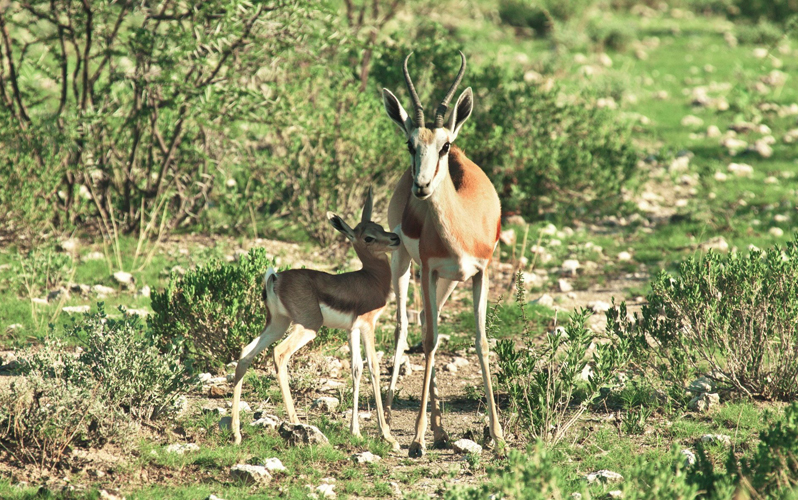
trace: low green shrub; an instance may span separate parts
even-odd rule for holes
[[[172,353],[159,351],[156,338],[146,333],[143,326],[136,317],[109,318],[100,303],[97,311],[67,327],[63,338],[48,337],[42,346],[30,349],[20,357],[20,375],[6,392],[0,393],[0,445],[21,461],[49,465],[58,464],[76,446],[85,447],[100,446],[109,441],[126,442],[129,431],[138,421],[149,420],[170,413],[176,406],[176,400],[190,387],[179,359]],[[78,353],[67,350],[67,339],[83,349]]]
[[[238,358],[243,347],[263,331],[267,323],[267,311],[262,300],[262,290],[264,274],[273,261],[268,258],[264,249],[255,247],[237,263],[225,263],[215,260],[186,272],[183,276],[173,275],[164,290],[152,292],[152,305],[154,314],[150,319],[150,326],[161,336],[162,340],[180,351],[192,368],[204,369],[223,365]]]
[[[608,331],[626,340],[633,348],[639,361],[656,367],[663,378],[677,385],[683,385],[687,378],[698,373],[709,373],[720,389],[734,390],[751,397],[770,399],[790,400],[798,396],[798,301],[798,235],[783,248],[776,246],[766,251],[755,250],[746,255],[736,253],[726,256],[710,253],[701,257],[690,258],[680,265],[676,277],[662,271],[652,283],[647,303],[631,323],[625,316],[625,306],[608,311]]]
[[[771,22],[764,19],[755,24],[751,24],[739,23],[735,24],[736,36],[739,42],[745,44],[756,44],[769,45],[777,42],[786,34],[782,28]]]
[[[26,252],[16,253],[11,276],[11,284],[17,288],[17,293],[27,297],[38,297],[59,286],[63,286],[74,271],[75,266],[72,257],[68,254],[56,252],[52,247],[39,247]]]
[[[545,36],[552,31],[555,22],[562,22],[581,17],[591,6],[595,4],[595,0],[502,0],[499,5],[499,16],[502,22],[511,26],[529,28],[533,29],[538,36]]]
[[[589,94],[564,98],[556,88],[548,91],[537,86],[528,84],[495,66],[489,66],[472,78],[470,83],[476,90],[476,104],[474,114],[461,135],[460,144],[474,161],[489,173],[502,199],[504,211],[517,211],[529,219],[538,219],[545,215],[564,218],[592,216],[617,212],[623,205],[623,190],[631,187],[638,173],[637,164],[640,155],[631,142],[631,125],[618,118],[612,111],[595,107]]]
[[[599,49],[621,52],[626,50],[631,42],[636,36],[634,28],[628,23],[602,17],[596,17],[591,20],[587,27],[587,32],[590,39]]]
[[[609,382],[627,362],[630,351],[623,341],[595,344],[596,336],[585,325],[590,314],[585,309],[574,313],[564,328],[559,328],[546,336],[542,348],[528,332],[524,336],[525,346],[518,348],[513,340],[499,340],[495,351],[497,355],[497,378],[500,388],[506,392],[516,428],[530,438],[552,443],[559,442],[571,427],[588,408],[589,403],[600,394],[600,388]],[[519,272],[516,283],[516,302],[524,311],[525,295],[522,274]]]

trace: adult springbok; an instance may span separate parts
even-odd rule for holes
[[[414,119],[410,117],[393,93],[383,88],[383,99],[386,112],[405,134],[411,165],[401,178],[390,201],[388,218],[391,229],[400,236],[403,246],[393,254],[391,265],[397,304],[396,352],[386,408],[389,418],[401,359],[407,346],[407,320],[406,307],[411,259],[420,265],[423,302],[425,368],[420,410],[417,419],[414,439],[410,447],[409,457],[421,457],[425,451],[426,414],[428,399],[432,399],[432,425],[435,446],[446,446],[449,437],[443,429],[437,389],[434,379],[434,358],[437,345],[439,312],[458,282],[472,278],[474,308],[476,323],[476,349],[481,367],[490,414],[490,432],[499,447],[503,446],[503,435],[493,394],[487,355],[489,350],[485,328],[488,291],[488,267],[500,234],[500,202],[494,187],[484,172],[452,144],[473,110],[473,94],[470,86],[460,95],[445,125],[444,120],[450,102],[464,74],[466,65],[465,57],[461,51],[461,67],[454,82],[436,110],[434,124],[430,129],[425,122],[423,108],[407,69],[409,54],[403,64],[404,75],[414,108]]]
[[[353,229],[337,215],[328,211],[327,216],[334,228],[345,235],[351,242],[364,267],[358,271],[335,275],[313,270],[301,269],[288,270],[278,273],[271,267],[265,275],[263,296],[268,312],[268,323],[262,334],[243,349],[235,372],[232,423],[236,445],[241,443],[239,405],[244,375],[254,359],[264,349],[283,336],[293,321],[295,329],[285,340],[275,347],[273,355],[280,389],[290,422],[299,423],[290,392],[287,374],[288,361],[293,354],[315,338],[321,326],[348,330],[354,391],[351,433],[360,436],[358,404],[360,379],[363,369],[360,347],[361,338],[365,348],[376,405],[379,428],[382,438],[398,450],[398,442],[392,437],[384,416],[379,383],[379,367],[375,347],[375,325],[388,300],[391,284],[391,269],[386,252],[394,251],[401,246],[399,237],[371,221],[373,197],[369,188],[359,225]]]

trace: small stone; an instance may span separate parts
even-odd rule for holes
[[[358,453],[351,456],[352,460],[359,464],[375,463],[381,460],[381,456],[375,455],[368,451],[364,451],[366,452]]]
[[[712,125],[707,128],[707,130],[706,134],[708,138],[716,138],[721,136],[721,132],[719,128],[714,125]]]
[[[239,401],[239,412],[250,412],[252,411],[250,406],[247,402],[243,401]],[[226,404],[228,408],[232,409],[232,402],[228,401]]]
[[[6,333],[10,335],[14,333],[15,331],[23,329],[23,325],[18,323],[13,323],[15,324],[8,325],[6,328]]]
[[[516,234],[514,229],[509,229],[500,232],[500,236],[499,238],[502,243],[508,246],[514,245],[516,241]]]
[[[280,419],[276,416],[272,415],[265,415],[260,412],[255,412],[253,421],[248,425],[255,427],[262,427],[272,429],[276,429],[280,423]]]
[[[452,373],[456,373],[458,368],[457,369],[457,365],[453,363],[449,363],[444,366],[444,371]]]
[[[71,297],[68,289],[62,287],[58,289],[53,290],[48,293],[47,300],[50,302],[62,300],[67,300]]]
[[[31,299],[32,303],[44,306],[49,305],[48,299],[39,297],[35,297]]]
[[[609,310],[613,306],[609,303],[604,301],[592,301],[587,304],[592,311],[596,313],[603,313]]]
[[[542,294],[538,299],[531,301],[531,303],[551,308],[554,306],[554,298],[547,294]]]
[[[471,440],[467,439],[461,439],[452,443],[452,448],[454,452],[462,454],[475,454],[480,455],[482,452],[482,446]]]
[[[701,442],[707,443],[720,444],[726,446],[731,446],[731,440],[730,436],[722,434],[706,434],[701,436]]]
[[[593,375],[594,377],[594,372],[590,364],[586,364],[582,370],[580,374],[580,377],[582,381],[588,382]]]
[[[187,452],[199,451],[200,447],[194,443],[185,443],[183,444],[179,443],[175,443],[166,447],[165,451],[169,453],[173,453],[178,455],[182,455]]]
[[[70,284],[69,287],[70,292],[82,295],[88,295],[91,291],[91,287],[87,285],[83,284]]]
[[[334,490],[335,484],[329,483],[318,485],[315,490],[322,498],[328,498],[332,499],[338,497]]]
[[[598,59],[601,64],[606,67],[611,67],[613,62],[609,55],[603,52],[599,54]]]
[[[702,126],[704,123],[702,119],[694,115],[688,115],[683,117],[681,121],[681,125],[685,127],[691,127],[693,128]]]
[[[67,252],[74,253],[78,249],[79,245],[79,241],[73,238],[69,238],[61,241],[58,245],[62,251]]]
[[[333,397],[321,397],[314,400],[313,404],[313,408],[317,408],[327,412],[331,412],[335,410],[339,406],[340,402],[337,398]]]
[[[730,163],[727,168],[729,172],[733,173],[736,177],[752,177],[754,170],[752,166],[747,164]]]
[[[208,397],[213,398],[223,398],[227,396],[228,392],[226,388],[221,387],[213,385],[209,388],[208,393]]]
[[[552,236],[556,235],[557,231],[557,227],[550,223],[540,229],[540,235]]]
[[[704,412],[708,410],[713,406],[719,404],[720,399],[718,393],[703,393],[696,396],[688,403],[688,409],[700,412]]]
[[[685,462],[685,466],[691,466],[695,464],[697,460],[696,456],[691,450],[687,449],[683,449],[680,453],[684,456]]]
[[[769,230],[769,234],[775,237],[782,237],[784,233],[784,232],[781,228],[777,227],[771,227]]]
[[[688,391],[696,393],[701,393],[712,392],[714,389],[714,381],[706,376],[701,376],[695,380],[690,383],[687,389]]]
[[[623,498],[623,491],[619,490],[612,490],[607,493],[608,498],[618,499]]]
[[[724,172],[718,171],[716,171],[714,175],[714,179],[720,182],[724,182],[727,180],[727,176]]]
[[[221,431],[226,431],[231,430],[232,424],[232,417],[228,416],[225,416],[220,419],[218,426]]]
[[[208,373],[202,373],[198,375],[198,379],[200,383],[204,384],[209,382],[212,378],[212,374]]]
[[[90,305],[82,305],[80,306],[66,306],[62,308],[62,311],[68,314],[87,314],[90,310]]]
[[[468,360],[466,358],[462,357],[455,357],[452,361],[452,363],[459,367],[462,367],[467,366],[470,364]]]
[[[628,252],[627,251],[623,251],[618,254],[618,260],[622,262],[629,261],[632,259],[632,255]]]
[[[325,435],[315,426],[304,424],[293,424],[283,421],[278,430],[279,434],[291,445],[312,444],[328,444],[329,442]]]
[[[98,284],[93,286],[92,291],[99,297],[97,298],[102,298],[116,293],[115,289],[110,287]]]
[[[105,256],[102,252],[97,251],[93,251],[86,254],[83,258],[83,260],[86,261],[102,260],[106,257]]]
[[[110,492],[105,489],[101,489],[99,492],[99,496],[101,500],[125,500],[125,497],[117,492],[110,491]]]
[[[769,52],[767,48],[759,47],[758,47],[753,50],[753,56],[758,59],[762,59],[766,58]]]
[[[701,244],[701,249],[705,251],[712,250],[724,253],[728,252],[730,248],[729,244],[726,241],[722,236],[717,236],[719,237],[712,238]]]
[[[593,483],[597,482],[604,483],[615,483],[620,482],[624,479],[622,475],[612,471],[606,470],[599,470],[599,471],[587,474],[585,477],[588,483]]]
[[[147,317],[150,313],[148,310],[144,309],[126,309],[124,313],[130,316]]]
[[[119,271],[115,273],[114,272],[113,277],[116,282],[123,285],[129,285],[135,282],[133,275],[130,273],[122,271]]]
[[[563,279],[559,279],[558,282],[558,287],[561,292],[565,292],[565,293],[569,292],[573,290],[573,287],[567,280]]]
[[[231,467],[230,473],[231,477],[235,480],[243,481],[244,483],[252,485],[259,484],[257,485],[267,484],[271,481],[272,477],[268,470],[263,466],[244,464],[239,464]]]
[[[279,472],[287,472],[288,470],[282,463],[278,458],[269,458],[265,460],[259,465],[261,465],[266,468],[270,473]]]
[[[562,267],[563,271],[569,272],[573,275],[575,275],[578,268],[580,268],[580,264],[578,260],[574,259],[568,259],[563,262]]]
[[[774,176],[769,176],[765,178],[763,182],[766,184],[778,184],[779,182],[778,178]]]
[[[210,494],[209,496],[204,499],[207,500],[226,500],[213,494]]]

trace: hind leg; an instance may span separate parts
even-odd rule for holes
[[[287,373],[287,366],[291,356],[300,349],[315,338],[317,334],[316,330],[309,329],[297,324],[293,332],[282,342],[274,348],[274,361],[279,385],[289,419],[290,423],[299,423],[290,392]]]
[[[257,355],[283,335],[290,325],[290,319],[284,316],[273,316],[270,322],[259,337],[255,339],[243,349],[236,368],[234,383],[234,391],[231,427],[235,437],[235,444],[237,445],[241,443],[239,406],[244,375]]]

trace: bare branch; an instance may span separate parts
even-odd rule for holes
[[[19,117],[26,122],[30,123],[31,121],[24,104],[22,98],[17,75],[14,63],[10,37],[4,14],[0,12],[0,34],[2,34],[4,44],[6,51],[6,57],[8,62],[9,72],[9,77],[17,105],[19,109]]]

